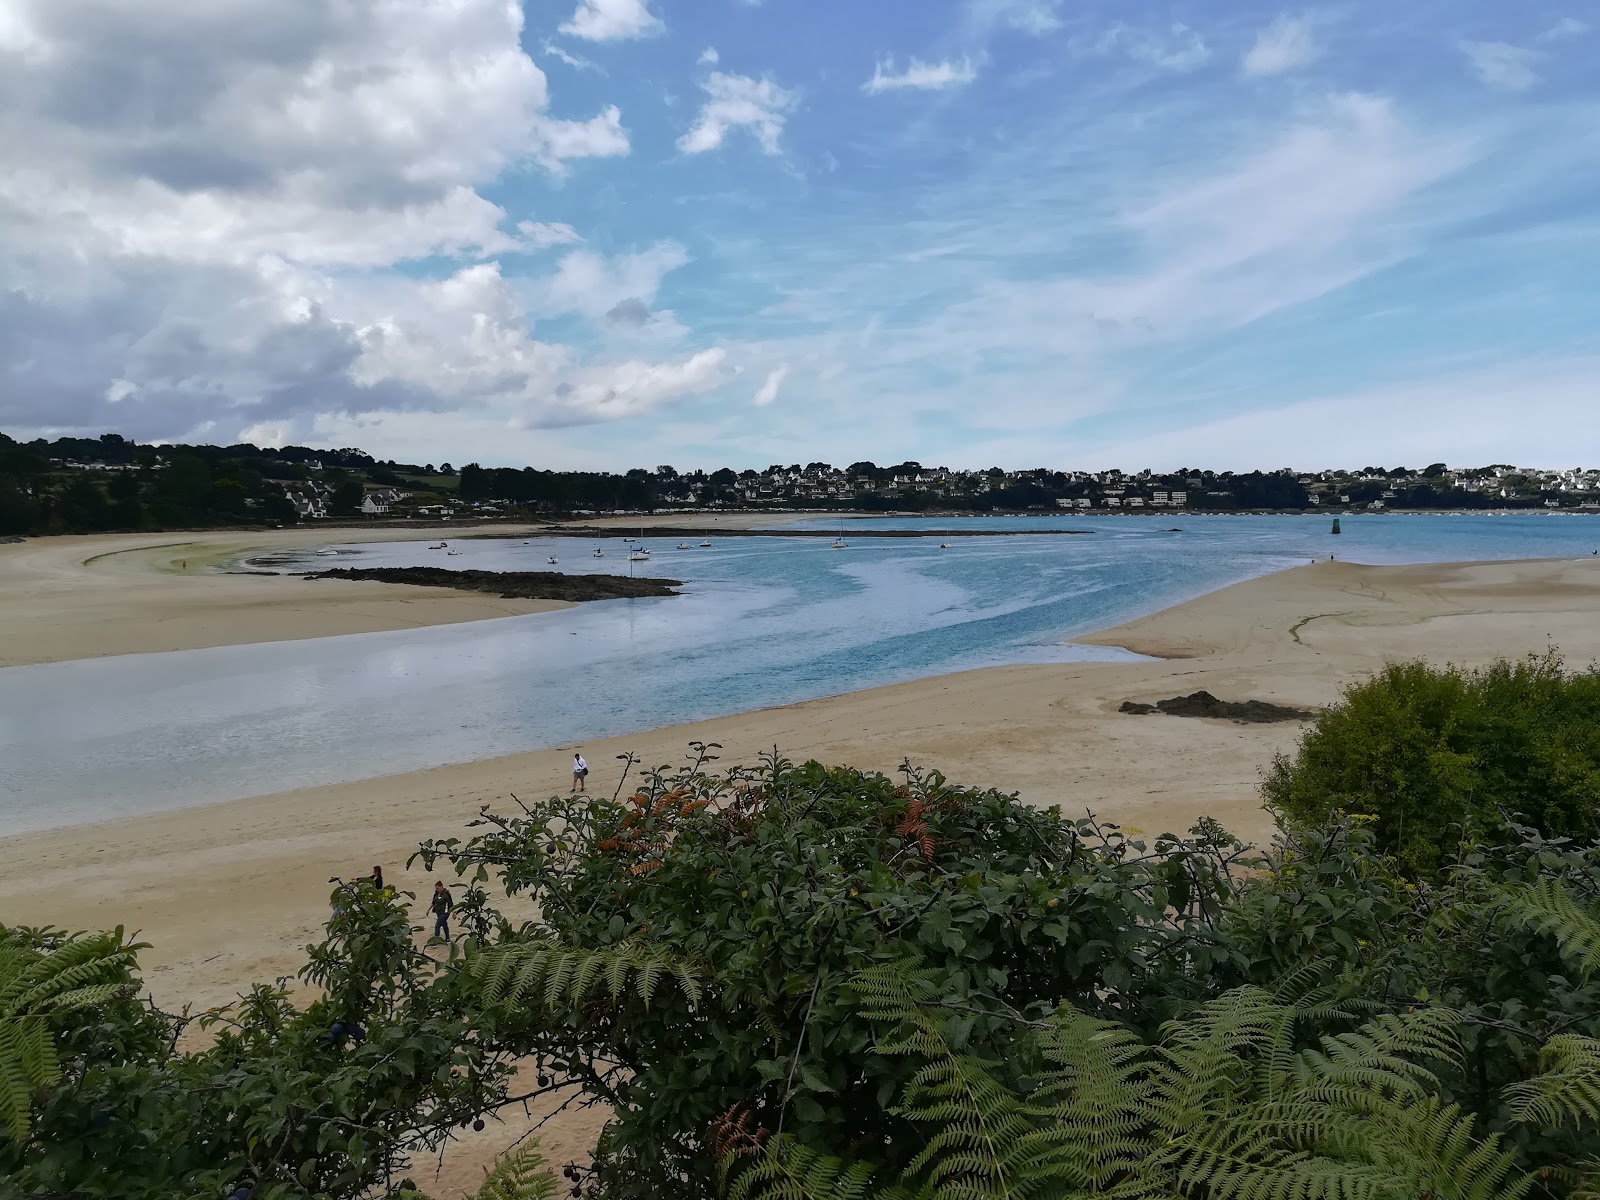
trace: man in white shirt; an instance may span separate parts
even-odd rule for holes
[[[588,768],[585,760],[580,752],[575,752],[573,763],[573,771],[572,792],[586,792],[586,777],[588,773]]]

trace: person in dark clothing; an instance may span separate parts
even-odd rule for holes
[[[431,900],[430,909],[435,918],[434,937],[447,941],[451,940],[448,925],[449,916],[453,908],[453,897],[442,881],[437,881]]]
[[[384,892],[385,886],[381,866],[375,865],[369,878],[372,885],[380,894]]]

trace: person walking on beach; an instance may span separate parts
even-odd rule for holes
[[[586,777],[588,773],[587,763],[580,752],[575,752],[573,763],[572,792],[586,792]]]
[[[453,897],[442,881],[437,880],[430,904],[430,910],[435,917],[434,937],[448,942],[450,938],[448,922],[453,906]]]
[[[369,878],[369,881],[379,895],[387,898],[388,892],[383,877],[381,865],[375,865]]]

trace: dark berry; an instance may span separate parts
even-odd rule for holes
[[[483,1131],[485,1127],[485,1123],[482,1118],[478,1118],[473,1121],[472,1126],[474,1130],[479,1132]]]

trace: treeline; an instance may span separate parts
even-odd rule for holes
[[[267,450],[248,443],[221,446],[202,444],[147,445],[110,433],[94,439],[68,437],[22,443],[0,432],[0,535],[100,532],[248,524],[287,525],[299,519],[292,493],[319,498],[329,516],[348,516],[358,513],[366,483],[416,489],[455,473],[449,465],[379,462],[358,448],[322,449],[294,446]]]
[[[675,507],[745,507],[912,512],[1053,512],[1061,508],[1150,507],[1225,512],[1383,507],[1394,509],[1571,507],[1581,494],[1557,492],[1551,473],[1520,473],[1502,464],[1453,474],[1442,462],[1417,470],[1400,467],[1300,476],[1291,471],[1216,472],[1186,467],[1169,473],[1066,472],[1047,469],[954,471],[909,461],[883,466],[863,459],[840,469],[824,462],[770,466],[763,470],[679,471],[669,464],[619,473],[483,467],[379,461],[360,449],[187,444],[144,445],[115,434],[18,442],[0,432],[0,535],[176,528],[245,523],[285,524],[307,517],[356,516],[369,489],[392,488],[401,493],[399,513],[458,500],[469,505],[490,503],[509,514],[559,516],[584,511],[644,511]]]

